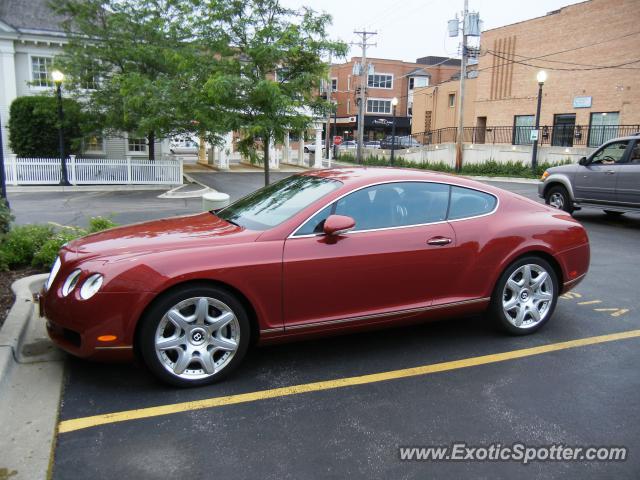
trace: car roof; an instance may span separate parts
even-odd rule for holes
[[[617,141],[634,140],[640,140],[640,132],[636,133],[638,134],[635,134],[628,136],[619,137],[610,139],[603,143],[602,145],[613,142]]]
[[[351,167],[344,167],[320,170],[308,171],[300,174],[305,175],[327,178],[339,181],[349,187],[353,187],[382,182],[405,181],[429,181],[441,183],[448,183],[478,189],[496,194],[501,190],[462,176],[420,169],[385,167],[349,166]]]

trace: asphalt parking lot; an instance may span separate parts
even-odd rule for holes
[[[160,384],[138,365],[104,365],[68,358],[53,470],[54,479],[149,478],[442,478],[637,478],[640,471],[640,376],[636,373],[640,358],[640,339],[637,334],[592,338],[640,329],[637,273],[640,266],[640,214],[611,219],[594,210],[575,213],[590,233],[592,251],[590,274],[574,291],[560,299],[554,317],[539,333],[528,337],[504,337],[478,317],[253,349],[237,372],[222,384],[180,391]],[[477,446],[520,442],[527,445],[626,446],[630,457],[624,462],[536,462],[532,464],[460,461],[438,462],[400,461],[399,446],[447,446],[455,441]],[[98,197],[71,196],[64,211],[50,212],[61,223],[63,214],[76,221],[111,202],[119,205],[116,219],[122,223],[199,210],[199,200],[157,200],[148,192],[116,192]],[[261,174],[214,173],[197,179],[236,198],[261,184]],[[32,194],[15,194],[11,199],[19,221],[51,202]],[[502,187],[536,199],[535,185],[496,183]],[[323,382],[318,388],[304,387],[314,382]],[[588,342],[563,343],[583,339]]]

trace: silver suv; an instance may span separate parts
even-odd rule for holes
[[[582,157],[578,164],[564,165],[551,168],[545,171],[538,186],[538,192],[547,204],[571,213],[582,207],[598,208],[610,215],[620,215],[626,212],[640,212],[640,132],[632,136],[613,139],[604,144],[588,157]]]

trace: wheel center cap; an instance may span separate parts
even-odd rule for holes
[[[529,298],[529,292],[525,290],[520,293],[520,297],[522,301],[527,301]]]
[[[191,343],[194,345],[200,345],[205,342],[206,337],[206,333],[204,329],[197,328],[197,329],[192,330],[190,335],[191,339]]]

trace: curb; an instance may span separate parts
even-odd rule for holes
[[[10,372],[14,364],[20,361],[20,352],[25,340],[26,334],[29,329],[31,317],[34,312],[34,305],[32,296],[32,292],[37,291],[39,285],[46,281],[48,274],[41,274],[27,277],[15,281],[11,286],[16,298],[0,331],[0,385],[2,385]]]
[[[531,179],[516,177],[499,177],[477,176],[467,176],[467,178],[473,179],[478,181],[482,181],[501,182],[508,183],[531,184],[538,184],[539,180],[535,179]]]

